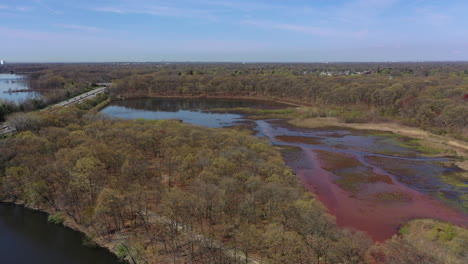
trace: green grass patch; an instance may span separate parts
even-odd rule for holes
[[[361,164],[357,159],[350,155],[345,154],[328,152],[328,151],[317,150],[314,152],[316,152],[321,162],[322,166],[325,170],[332,171],[332,172],[338,170],[338,169],[356,167],[361,165]]]
[[[440,200],[449,205],[460,210],[465,213],[468,213],[468,194],[465,193],[458,196],[458,201],[456,201],[447,197],[443,191],[438,191],[435,193],[435,197]]]
[[[466,247],[468,239],[468,229],[454,225],[453,224],[432,219],[417,219],[407,222],[400,230],[400,234],[404,233],[402,238],[411,245],[415,249],[432,255],[438,259],[438,261],[434,261],[429,263],[450,263],[457,264],[466,263],[467,253]]]
[[[100,246],[95,242],[95,238],[93,234],[93,236],[84,235],[86,236],[83,236],[82,240],[82,244],[87,247],[94,248],[96,248]]]
[[[426,144],[422,142],[424,141],[417,139],[406,139],[408,140],[403,139],[406,137],[401,137],[403,140],[399,141],[400,146],[415,150],[416,151],[422,154],[430,155],[434,155],[439,154],[446,152],[444,149],[437,148],[435,147],[429,146]]]
[[[342,188],[349,191],[353,192],[359,192],[362,188],[363,185],[381,182],[389,184],[392,182],[388,176],[376,174],[369,168],[360,166],[362,167],[355,168],[351,171],[352,170],[341,171],[343,170],[335,170],[333,173],[339,178],[335,182]],[[400,200],[397,196],[391,197]],[[387,198],[391,198],[389,195]]]
[[[422,155],[432,156],[444,154],[445,155],[453,155],[454,151],[448,149],[444,149],[432,146],[428,142],[421,139],[417,139],[404,136],[395,133],[375,131],[371,134],[372,136],[383,137],[389,138],[392,142],[394,144],[401,147],[416,151],[417,152]]]
[[[399,229],[399,233],[404,236],[404,235],[408,234],[409,230],[409,226],[410,225],[406,224]]]
[[[82,110],[90,110],[96,107],[102,103],[103,102],[109,99],[108,95],[107,95],[103,93],[99,93],[93,98],[87,99],[80,103],[76,105],[76,107]]]
[[[429,238],[433,240],[438,240],[443,242],[447,242],[453,240],[456,236],[458,234],[456,234],[452,223],[439,223],[435,225],[434,226],[429,234]]]
[[[468,187],[468,172],[464,171],[460,172],[453,172],[445,174],[442,176],[442,180],[446,183],[457,187],[466,188]]]
[[[327,152],[328,151],[315,150],[321,162],[322,168],[333,173],[336,177],[335,183],[339,185],[342,188],[353,193],[357,193],[362,189],[362,185],[380,182],[389,184],[392,183],[391,178],[385,175],[376,174],[371,168],[362,166],[362,164],[355,158],[351,155]]]
[[[284,142],[293,143],[302,143],[312,145],[317,145],[321,144],[320,139],[312,137],[294,136],[276,136],[275,138],[280,141]]]
[[[62,225],[64,221],[65,218],[61,212],[58,212],[54,214],[48,216],[48,222],[54,224],[58,225]]]
[[[395,192],[385,192],[383,193],[378,193],[374,196],[380,201],[387,202],[406,202],[411,200],[412,199],[403,193]]]
[[[277,146],[275,147],[281,151],[281,152],[290,153],[302,153],[302,149],[298,147],[294,146],[282,145]]]

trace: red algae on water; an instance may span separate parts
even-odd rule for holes
[[[399,227],[409,220],[417,218],[430,218],[453,223],[462,226],[468,227],[468,215],[456,210],[439,200],[427,194],[420,192],[421,181],[431,180],[430,190],[451,187],[446,185],[442,186],[436,179],[437,173],[445,173],[445,168],[439,167],[436,163],[441,158],[430,158],[421,156],[411,149],[395,145],[393,141],[367,133],[338,128],[322,129],[305,129],[291,126],[278,121],[262,121],[257,121],[257,129],[272,142],[279,145],[293,147],[300,151],[288,152],[283,152],[287,164],[301,179],[305,187],[316,195],[318,200],[326,206],[330,214],[334,215],[339,226],[365,232],[375,241],[383,241],[390,238],[397,233]],[[396,167],[400,175],[391,174]],[[381,154],[389,152],[396,155]],[[379,164],[376,160],[384,162]]]
[[[412,189],[400,183],[393,178],[391,182],[382,182],[372,183],[364,187],[357,195],[343,189],[333,181],[334,174],[324,169],[317,154],[310,148],[302,147],[304,154],[300,163],[294,162],[288,162],[307,188],[316,194],[318,198],[336,218],[337,224],[342,227],[350,227],[368,233],[374,241],[383,241],[389,238],[397,232],[398,227],[406,221],[416,218],[431,218],[451,222],[460,225],[466,225],[467,216],[448,207],[439,201],[427,195]],[[384,175],[386,174],[377,168],[373,168],[376,173]]]

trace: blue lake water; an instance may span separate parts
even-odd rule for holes
[[[15,103],[18,103],[27,99],[39,96],[39,93],[33,92],[9,92],[16,90],[29,89],[27,81],[25,81],[24,76],[20,75],[12,74],[0,74],[0,99],[11,101]]]
[[[157,98],[146,98],[142,99],[135,99],[113,102],[101,111],[102,113],[113,117],[127,119],[136,119],[140,118],[157,120],[164,119],[179,119],[187,123],[211,127],[225,127],[243,123],[246,121],[243,115],[234,113],[218,113],[209,110],[218,109],[229,109],[241,107],[257,108],[262,109],[274,109],[287,107],[285,105],[261,101],[249,101],[214,99],[179,99]]]
[[[233,125],[237,122],[243,121],[242,116],[237,114],[217,113],[207,113],[199,111],[187,110],[178,110],[175,112],[158,112],[146,110],[134,109],[121,106],[112,105],[102,110],[102,113],[117,117],[124,119],[136,119],[140,118],[156,120],[169,119],[180,119],[187,123],[209,127],[221,127]]]
[[[289,146],[312,151],[320,150],[332,153],[353,155],[360,158],[366,167],[374,166],[401,181],[404,185],[388,184],[394,191],[411,193],[404,186],[408,186],[420,192],[435,196],[434,190],[438,192],[444,191],[445,199],[459,204],[460,194],[465,193],[466,189],[443,184],[441,177],[453,169],[420,156],[412,150],[400,146],[385,136],[371,134],[343,129],[302,129],[290,126],[282,122],[267,120],[254,121],[232,110],[227,113],[214,112],[212,109],[245,107],[267,109],[283,108],[286,106],[259,101],[251,101],[208,99],[170,99],[146,98],[120,101],[114,102],[102,110],[103,113],[116,118],[133,119],[143,118],[148,119],[180,119],[184,122],[211,127],[227,127],[248,122],[252,123],[259,136],[265,136],[274,144]],[[117,263],[117,258],[105,250],[88,248],[82,245],[82,235],[75,231],[48,223],[46,215],[22,207],[0,204],[0,263]],[[398,205],[381,203],[379,208],[368,208],[369,201],[351,197],[344,197],[354,205],[353,211],[338,207],[330,211],[336,215],[339,225],[353,227],[372,234],[370,227],[379,225],[378,234],[387,229],[389,236],[393,235],[397,228],[402,222],[415,217],[430,217],[449,221],[467,218],[454,212],[442,214],[440,210],[447,210],[441,205],[431,205],[435,210],[418,211],[421,206],[417,203],[419,199],[411,200]],[[286,161],[299,176],[302,171],[310,171],[312,175],[307,184],[314,186],[316,178],[312,177],[319,174],[308,156],[301,153],[293,155],[300,155],[303,159],[295,165],[294,160]],[[1,75],[5,83],[14,84],[17,77]],[[299,137],[314,138],[318,143],[301,142]],[[318,198],[336,195],[332,192],[328,193],[321,189]],[[278,136],[289,136],[290,142],[278,140]],[[373,216],[385,215],[385,222],[378,219],[374,221]],[[349,212],[366,212],[370,214],[348,215]],[[433,204],[436,202],[424,197],[423,201]],[[356,221],[346,221],[354,216]],[[387,215],[389,210],[396,216]],[[363,226],[354,223],[364,223]],[[333,182],[327,183],[336,186]],[[340,199],[340,203],[346,202]]]
[[[287,107],[283,105],[273,105],[260,101],[214,100],[215,99],[141,98],[114,102],[101,112],[115,118],[134,119],[179,119],[183,122],[211,127],[228,127],[239,124],[248,124],[261,137],[267,137],[272,144],[296,148],[296,152],[285,153],[286,163],[301,177],[306,187],[316,193],[318,197],[336,217],[339,225],[352,227],[367,232],[378,241],[391,237],[403,222],[411,218],[426,217],[459,223],[467,220],[466,192],[468,188],[452,185],[444,182],[448,174],[462,170],[447,163],[447,158],[428,158],[421,153],[402,144],[405,138],[399,138],[389,134],[340,128],[327,128],[305,129],[292,126],[281,120],[252,120],[231,108],[244,107],[267,109]],[[360,166],[351,165],[342,169],[342,175],[336,175],[326,176],[319,166],[323,161],[309,153],[317,153],[321,151],[340,156],[344,155],[356,160]],[[348,175],[365,175],[363,171],[381,176],[382,181],[374,182],[370,180],[359,185],[360,192],[355,195],[337,195],[349,191],[344,189],[335,192],[332,188],[340,188],[333,180]],[[379,201],[379,197],[385,197],[401,196],[399,203]],[[457,211],[447,208],[446,204],[455,207]],[[395,180],[389,183],[382,180],[391,178]],[[230,109],[220,113],[215,109]],[[298,148],[302,153],[296,154]]]

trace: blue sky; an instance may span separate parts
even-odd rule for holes
[[[293,62],[356,61],[399,61],[468,60],[468,1],[464,0],[308,0],[291,0],[287,1],[273,0],[172,0],[82,0],[78,1],[64,0],[0,0],[0,59],[15,62],[147,61],[200,61]]]

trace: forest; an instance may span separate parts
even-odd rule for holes
[[[227,129],[211,129],[168,120],[156,121],[143,120],[127,121],[109,119],[102,115],[72,107],[22,114],[16,114],[15,118],[26,124],[17,135],[0,140],[0,200],[27,204],[32,208],[51,211],[51,221],[58,223],[65,221],[87,234],[90,240],[109,247],[121,257],[131,263],[296,263],[462,263],[467,256],[463,246],[468,234],[466,230],[445,223],[427,222],[420,231],[421,225],[409,224],[390,240],[375,244],[363,233],[339,228],[323,206],[302,186],[296,176],[286,167],[279,151],[266,141],[252,136],[246,131]],[[243,255],[245,259],[235,259],[235,255]],[[425,250],[430,245],[434,251]]]
[[[0,139],[0,201],[18,203],[51,213],[50,222],[66,224],[87,234],[86,243],[108,247],[120,257],[130,263],[403,263],[466,263],[468,230],[430,219],[414,220],[402,226],[399,233],[387,241],[375,243],[363,233],[338,227],[334,219],[314,195],[304,189],[299,180],[285,164],[278,148],[242,129],[210,129],[169,120],[161,121],[137,120],[132,121],[114,120],[89,110],[108,97],[113,100],[150,96],[233,97],[276,100],[317,107],[320,111],[307,114],[323,117],[337,117],[346,122],[369,122],[392,121],[421,128],[439,134],[446,134],[466,141],[468,137],[468,63],[343,63],[329,64],[151,63],[98,63],[94,64],[12,64],[0,68],[0,72],[11,72],[25,75],[32,89],[47,90],[46,96],[35,103],[31,101],[18,105],[0,101],[0,119],[5,117],[18,133]],[[50,104],[94,88],[100,82],[112,82],[107,95],[74,107],[34,111]]]
[[[256,97],[277,100],[284,100],[308,106],[314,106],[324,109],[320,116],[338,117],[347,122],[354,122],[359,123],[397,120],[407,125],[416,126],[440,134],[452,133],[466,140],[468,123],[468,75],[463,72],[420,77],[415,75],[394,77],[388,74],[376,73],[336,76],[282,74],[273,70],[268,72],[262,71],[256,73],[240,72],[229,74],[218,74],[214,75],[188,72],[180,75],[156,73],[134,75],[118,81],[111,91],[112,98],[127,98],[163,95],[176,96],[233,96]]]
[[[57,64],[16,64],[0,68],[0,72],[26,73],[31,85],[34,89],[46,89],[50,91],[43,102],[31,102],[22,108],[0,103],[0,118],[11,112],[41,108],[51,103],[91,89],[99,82],[114,82],[110,92],[112,99],[152,96],[204,96],[247,97],[277,100],[286,100],[307,106],[318,106],[322,111],[316,115],[341,118],[344,122],[361,122],[397,121],[406,125],[415,126],[439,134],[449,134],[466,141],[468,134],[468,63],[460,62],[436,63],[354,63],[266,64],[252,63],[248,64],[230,63],[135,63]]]

